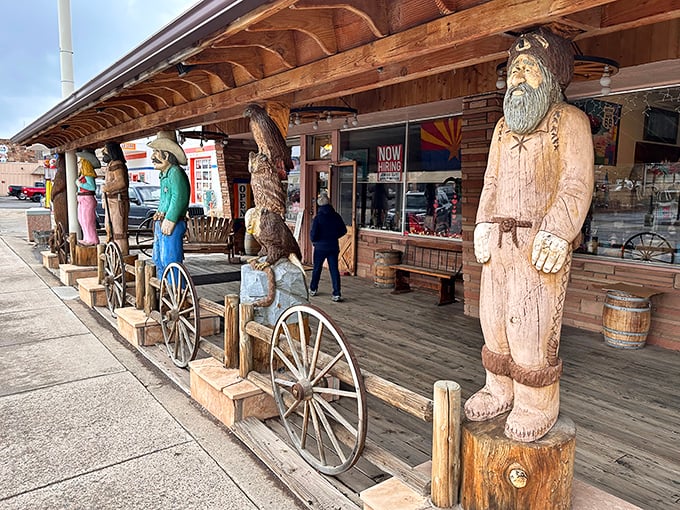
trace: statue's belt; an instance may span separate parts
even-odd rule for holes
[[[518,248],[517,232],[517,228],[529,228],[533,225],[531,221],[518,220],[514,218],[506,217],[493,217],[491,220],[492,223],[497,223],[499,226],[498,245],[499,249],[502,245],[503,233],[511,233],[513,244]]]

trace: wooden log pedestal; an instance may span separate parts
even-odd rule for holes
[[[553,428],[546,436],[532,443],[523,443],[509,439],[504,434],[504,427],[508,413],[490,420],[481,422],[466,421],[462,427],[462,470],[461,505],[464,510],[526,510],[567,510],[571,508],[574,467],[576,429],[572,420],[561,415]]]

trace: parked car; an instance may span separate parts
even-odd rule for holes
[[[8,196],[16,196],[20,200],[30,199],[35,202],[38,202],[45,196],[46,190],[44,182],[39,181],[34,183],[34,186],[22,186],[10,185],[8,189]]]
[[[405,197],[406,201],[405,206],[406,228],[410,230],[417,229],[424,229],[427,210],[427,203],[424,191],[408,191]],[[435,211],[434,216],[434,232],[447,232],[450,228],[453,205],[446,192],[442,187],[438,187],[436,191],[435,200],[433,206]],[[393,230],[400,227],[396,224],[397,218],[396,209],[390,209],[387,213],[386,222],[387,228]]]
[[[148,218],[152,217],[156,211],[158,207],[160,199],[160,186],[138,182],[130,182],[128,191],[130,206],[128,218],[128,228],[137,228]],[[97,199],[97,206],[96,211],[98,228],[104,228],[105,224],[104,204],[103,206],[104,197],[100,187],[103,185],[104,180],[96,180],[97,185],[95,194]],[[190,204],[188,212],[189,216],[199,216],[204,215],[204,208],[202,204]]]

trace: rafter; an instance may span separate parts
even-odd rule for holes
[[[295,49],[295,43],[293,31],[255,32],[249,32],[247,30],[227,38],[222,38],[215,42],[211,47],[215,49],[222,49],[240,47],[257,47],[274,54],[279,58],[284,66],[288,68],[294,68],[297,64],[297,57]]]
[[[202,64],[210,64],[223,63],[227,62],[240,67],[254,80],[262,79],[264,75],[261,62],[258,58],[258,54],[250,49],[243,47],[242,48],[236,47],[237,48],[219,49],[209,49],[190,59],[186,62],[191,65]]]
[[[271,31],[279,31],[294,30],[302,33],[312,38],[319,46],[322,52],[327,55],[331,55],[337,53],[337,43],[333,16],[331,10],[320,11],[316,11],[314,16],[301,16],[292,10],[289,10],[280,12],[268,19],[261,21],[255,25],[248,28],[250,32]]]
[[[389,35],[389,23],[388,16],[389,10],[385,0],[347,0],[335,2],[330,2],[327,0],[300,0],[290,7],[293,9],[345,9],[361,17],[366,23],[374,35],[379,38]]]

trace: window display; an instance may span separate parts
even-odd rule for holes
[[[408,234],[460,238],[462,221],[460,207],[461,185],[460,156],[460,119],[456,117],[445,118],[377,128],[347,131],[341,134],[342,160],[357,160],[357,222],[360,227],[398,232]]]
[[[595,145],[595,184],[591,208],[583,229],[583,241],[578,251],[594,255],[661,264],[679,264],[678,247],[680,243],[680,141],[678,137],[677,120],[680,109],[680,86],[606,96],[606,102],[598,98],[574,101],[589,117]]]

